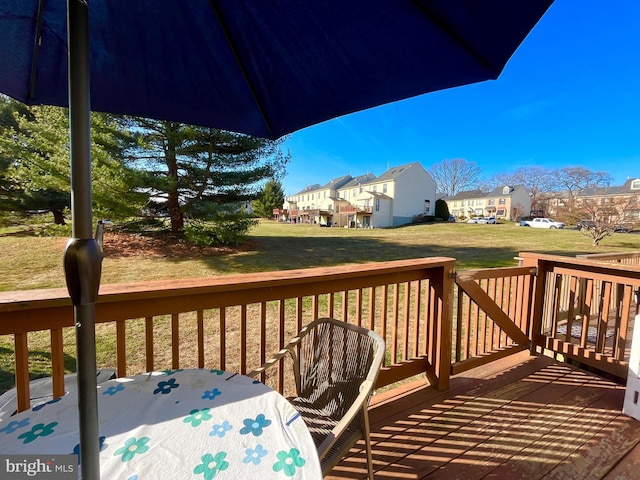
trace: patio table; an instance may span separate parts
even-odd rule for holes
[[[253,378],[220,370],[191,369],[150,373],[111,380],[98,385],[101,477],[110,479],[178,478],[269,478],[321,479],[322,475],[315,445],[302,417],[283,396]],[[79,454],[77,394],[73,392],[0,421],[0,454]]]

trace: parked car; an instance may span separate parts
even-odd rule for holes
[[[479,219],[478,219],[477,223],[482,224],[496,224],[496,218],[494,217],[483,217]]]
[[[557,229],[564,229],[566,225],[564,222],[558,222],[550,218],[546,218],[534,218],[533,220],[525,222],[527,226],[538,228]]]
[[[591,228],[595,227],[595,222],[591,220],[581,220],[577,222],[576,227],[579,230]]]
[[[475,218],[471,218],[466,222],[471,224],[474,223],[478,223],[479,217],[473,217]]]
[[[613,228],[613,231],[617,233],[626,233],[632,231],[628,226],[624,224],[620,224],[612,225],[604,223],[601,223],[597,226],[600,228]],[[587,220],[583,219],[576,223],[576,228],[579,230],[592,228],[596,228],[596,223],[592,220]]]

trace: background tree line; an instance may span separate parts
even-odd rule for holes
[[[638,205],[634,196],[622,196],[595,200],[594,198],[579,198],[584,192],[593,192],[611,185],[612,177],[608,172],[595,171],[579,166],[572,166],[555,169],[534,166],[520,168],[510,173],[500,173],[489,178],[481,178],[481,169],[473,162],[458,158],[451,160],[444,160],[433,165],[430,172],[437,186],[437,190],[448,196],[454,196],[460,192],[476,189],[486,193],[497,187],[522,185],[528,190],[531,200],[531,210],[547,214],[548,204],[554,203],[554,218],[571,225],[577,225],[582,233],[592,239],[593,245],[597,245],[605,238],[619,231],[624,231],[639,227],[638,216]]]
[[[280,150],[284,139],[274,141],[231,132],[164,121],[92,112],[92,166],[94,215],[128,225],[167,225],[172,233],[204,244],[239,243],[256,220],[242,208],[260,196],[266,184],[277,187],[290,156]],[[56,225],[65,225],[70,205],[68,110],[56,107],[28,107],[5,96],[0,96],[0,214],[25,217],[35,213],[50,212]]]

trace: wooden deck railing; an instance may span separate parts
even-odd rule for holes
[[[528,267],[508,267],[478,270],[458,271],[456,275],[456,284],[454,314],[454,342],[452,374],[457,374],[529,348],[531,335],[531,303],[536,269]]]
[[[523,265],[537,268],[535,292],[533,297],[532,332],[533,348],[546,349],[595,368],[625,380],[627,375],[633,315],[635,308],[635,293],[640,287],[640,270],[637,265],[596,262],[590,259],[563,257],[548,255],[521,253]]]
[[[227,369],[244,373],[262,364],[269,355],[275,352],[306,323],[315,318],[329,316],[377,330],[387,342],[387,358],[377,386],[386,385],[417,374],[426,374],[434,385],[442,389],[447,389],[450,369],[451,307],[450,302],[455,259],[436,258],[227,276],[212,278],[102,286],[96,309],[97,337],[100,344],[115,343],[115,355],[102,361],[102,367],[116,367],[118,376],[153,370],[195,367]],[[64,357],[74,353],[72,308],[65,289],[0,293],[0,335],[12,335],[14,340],[16,381],[19,411],[29,407],[29,336],[34,332],[49,332],[54,396],[64,394]],[[278,373],[265,381],[285,393],[291,380]]]
[[[387,357],[378,381],[378,388],[419,374],[426,375],[434,387],[448,389],[450,376],[525,349],[553,351],[626,379],[631,310],[634,305],[633,292],[640,288],[640,270],[637,266],[522,252],[520,267],[514,267],[455,272],[455,259],[442,257],[333,267],[224,276],[212,278],[102,286],[96,307],[97,337],[101,349],[98,368],[115,367],[119,376],[154,370],[185,368],[219,368],[245,373],[258,366],[309,321],[325,315],[370,328],[381,334],[387,343]],[[50,353],[54,396],[64,394],[65,356],[75,356],[72,307],[65,289],[0,293],[0,335],[11,335],[15,352],[15,374],[19,410],[29,408],[30,341],[45,339],[45,350]],[[276,368],[274,375],[263,380],[285,394],[290,394],[291,379]]]

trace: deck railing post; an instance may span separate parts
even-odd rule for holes
[[[431,276],[431,283],[436,301],[435,309],[436,337],[433,343],[435,350],[432,355],[433,362],[436,378],[436,383],[434,387],[441,391],[448,390],[450,383],[452,351],[452,333],[454,286],[455,261],[434,271],[435,274]]]
[[[520,254],[521,258],[522,266],[531,267],[535,267],[537,272],[534,281],[532,300],[532,307],[530,310],[530,326],[529,335],[531,342],[531,354],[535,356],[537,347],[541,344],[540,336],[542,327],[542,320],[544,309],[544,304],[545,292],[547,288],[546,284],[547,278],[547,271],[545,262],[534,256]]]

